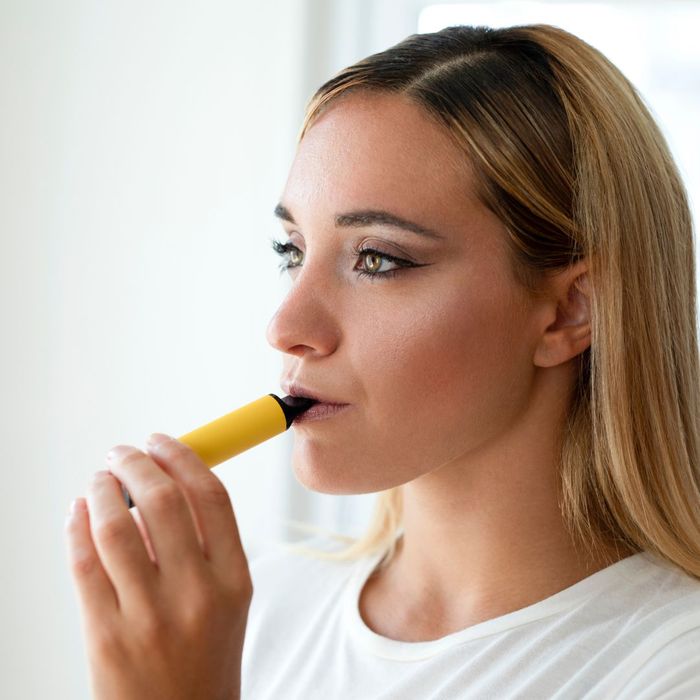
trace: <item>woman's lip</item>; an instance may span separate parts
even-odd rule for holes
[[[311,407],[299,415],[294,419],[293,424],[303,422],[320,420],[330,418],[336,415],[351,405],[349,404],[335,404],[331,403],[317,402]]]
[[[343,402],[335,401],[320,396],[316,391],[294,382],[289,382],[283,381],[280,385],[283,390],[289,395],[298,397],[309,398],[321,403],[340,405],[347,405]]]

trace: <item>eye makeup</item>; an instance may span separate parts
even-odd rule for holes
[[[399,266],[393,269],[382,271],[355,268],[359,277],[367,277],[371,279],[381,278],[386,280],[406,268],[419,267],[425,266],[370,247],[353,247],[353,254],[361,260],[371,256],[382,260],[381,264],[385,261]],[[284,272],[302,265],[298,262],[293,262],[292,256],[302,255],[302,251],[295,245],[289,241],[283,242],[276,240],[272,240],[272,246],[274,251],[285,260],[279,265],[280,272]]]

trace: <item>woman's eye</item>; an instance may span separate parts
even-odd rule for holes
[[[360,268],[358,272],[360,276],[366,276],[385,275],[400,268],[399,266],[389,270],[379,271],[385,262],[387,262],[397,265],[396,258],[381,253],[370,249],[366,249],[358,253]],[[362,267],[364,264],[364,270]]]
[[[358,271],[358,276],[375,277],[389,277],[406,267],[419,267],[415,263],[369,248],[355,249],[354,251],[358,260],[359,268],[353,268]],[[298,247],[289,242],[283,243],[274,239],[271,246],[284,260],[279,266],[281,272],[300,266],[303,258],[303,254]],[[380,270],[386,261],[397,266],[392,269]]]
[[[284,243],[273,239],[271,242],[274,251],[283,258],[283,262],[279,266],[280,271],[283,272],[293,267],[297,267],[300,263],[301,255],[301,251],[291,243],[288,242]]]

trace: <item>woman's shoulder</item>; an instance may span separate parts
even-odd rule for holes
[[[617,672],[608,679],[608,697],[615,697],[621,700],[654,700],[661,697],[671,700],[684,700],[688,698],[700,698],[700,580],[646,553],[640,559],[640,566],[647,566],[652,576],[630,588],[629,602],[630,610],[627,619],[619,620],[621,630],[628,630],[624,640],[629,652],[617,665]]]
[[[659,648],[673,639],[693,630],[700,634],[700,580],[648,551],[643,551],[619,561],[608,569],[610,575],[606,577],[606,571],[600,572],[605,584],[592,599],[591,603],[598,606],[630,633],[634,630],[644,631],[640,636],[647,646]]]
[[[621,570],[629,585],[630,594],[635,600],[636,605],[640,605],[643,599],[649,608],[657,612],[665,608],[700,614],[700,580],[648,551],[643,551],[633,558],[629,558],[630,566]]]

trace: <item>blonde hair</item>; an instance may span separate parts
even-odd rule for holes
[[[475,170],[479,199],[505,223],[514,276],[534,296],[545,276],[586,258],[591,298],[591,346],[578,356],[578,376],[561,443],[560,506],[567,530],[591,552],[601,551],[607,542],[617,542],[635,551],[647,550],[700,579],[699,369],[696,322],[695,264],[692,223],[686,191],[665,139],[636,89],[602,53],[570,33],[545,23],[501,28],[453,26],[434,33],[416,34],[337,73],[317,90],[308,104],[299,139],[336,97],[358,90],[400,94],[413,99],[453,135],[457,147]],[[332,553],[297,546],[297,550],[328,559],[351,559],[386,550],[383,567],[392,559],[402,518],[401,486],[379,493],[371,526],[358,540],[337,535],[348,546]]]

